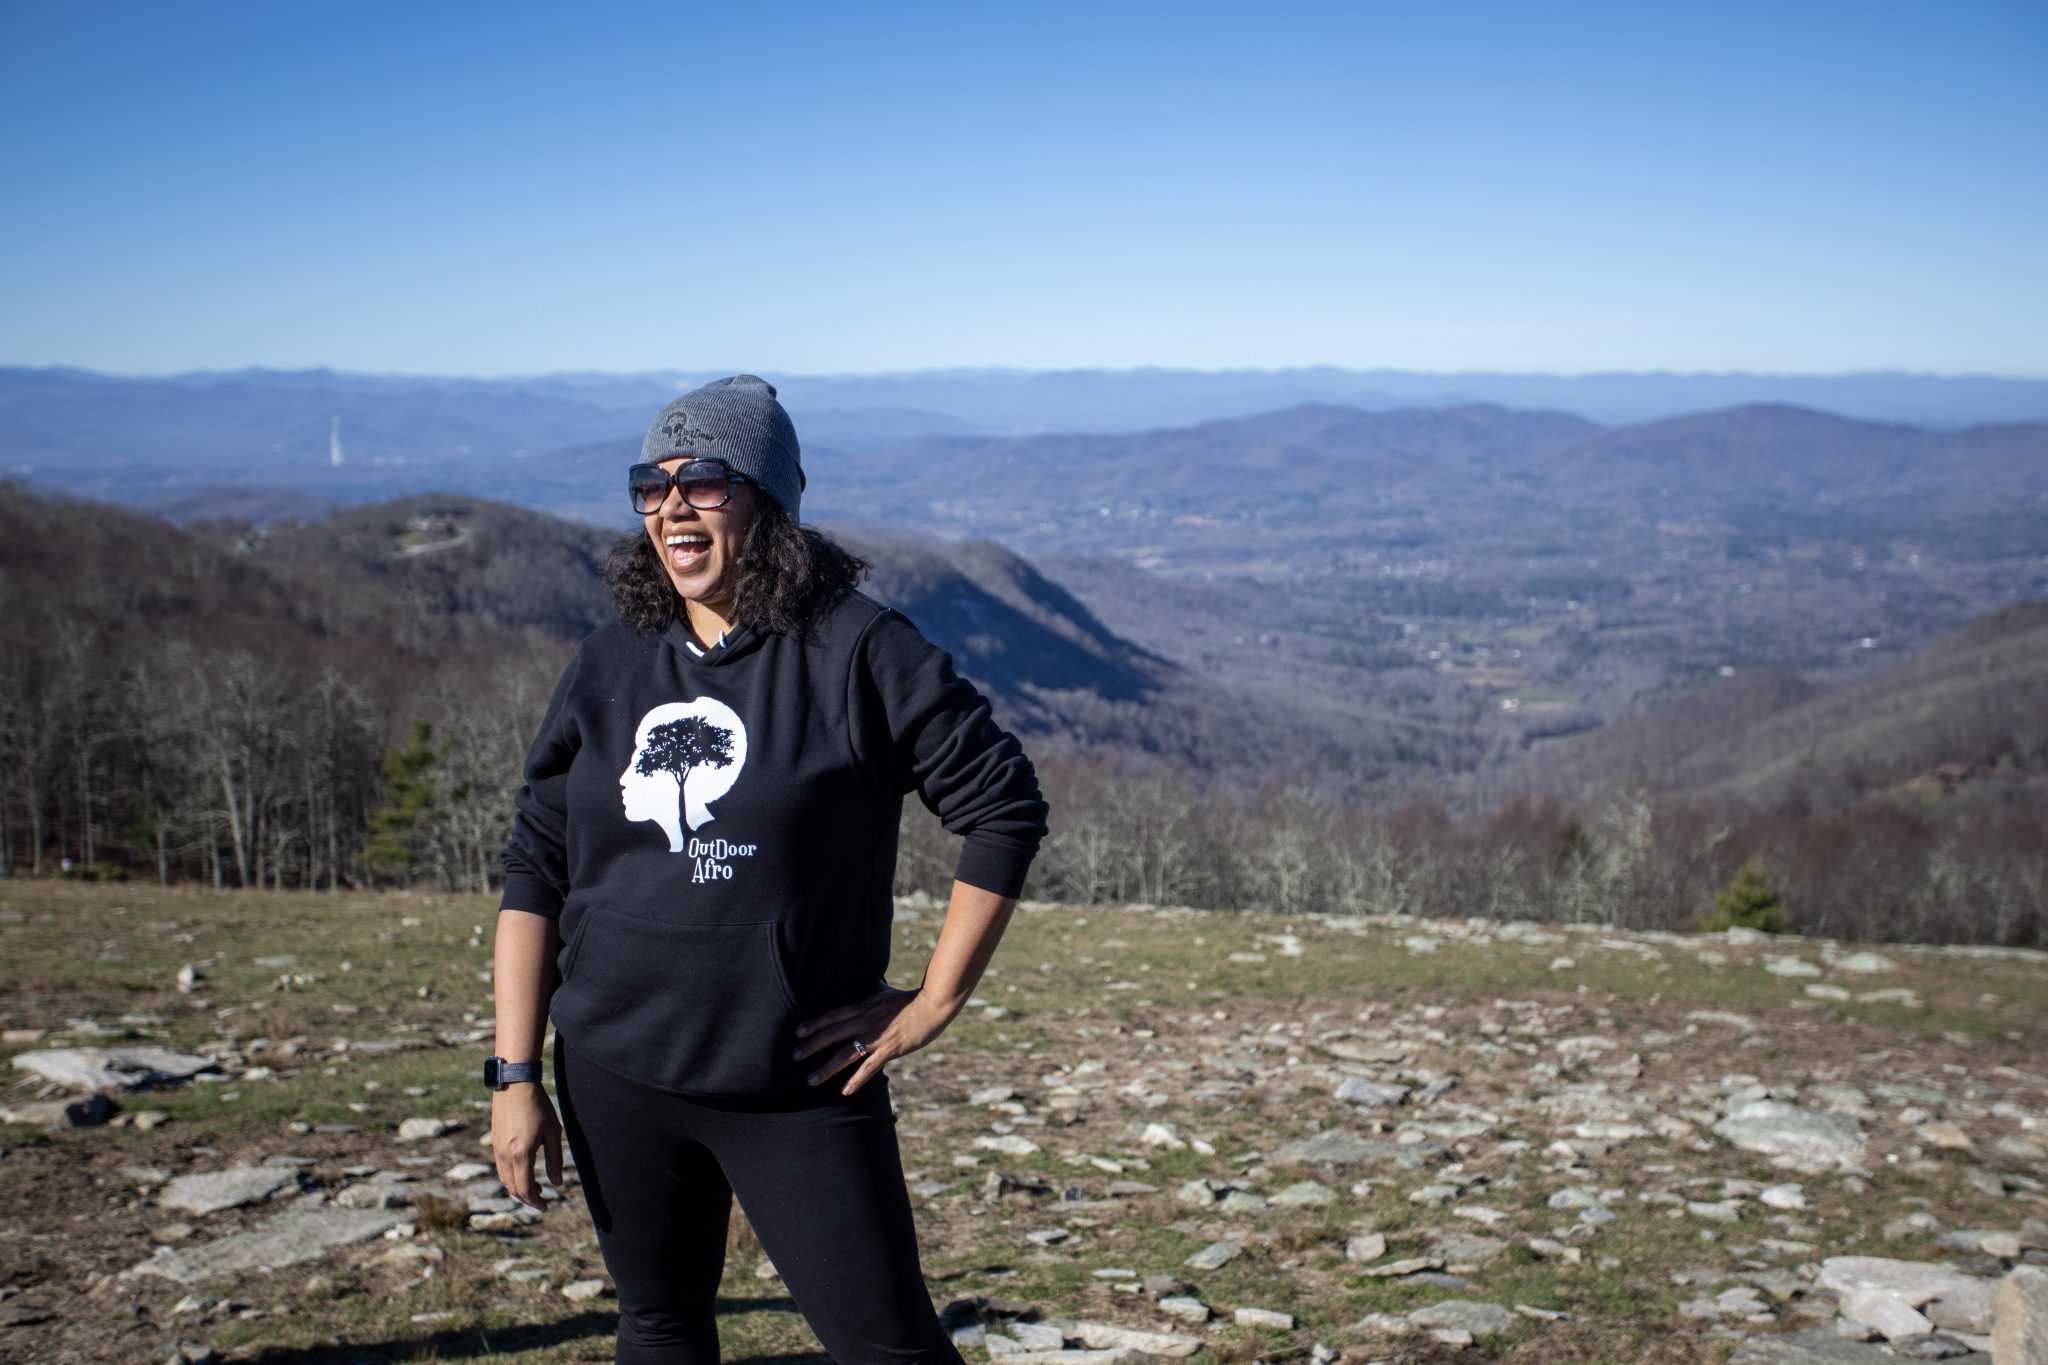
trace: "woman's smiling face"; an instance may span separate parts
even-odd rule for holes
[[[660,506],[643,517],[647,535],[677,592],[686,600],[725,613],[738,586],[737,549],[756,516],[758,494],[751,483],[737,482],[731,486],[729,499],[721,508],[701,509],[688,505],[677,488],[671,486]],[[679,457],[658,462],[671,474],[687,461]]]

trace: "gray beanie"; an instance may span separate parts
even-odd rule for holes
[[[654,418],[641,447],[640,461],[647,464],[680,457],[701,457],[721,460],[735,471],[751,478],[795,519],[799,513],[800,493],[806,481],[800,463],[800,449],[792,421],[776,397],[776,388],[755,375],[741,374],[710,382],[670,402]]]

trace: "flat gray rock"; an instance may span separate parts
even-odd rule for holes
[[[2002,1365],[2048,1365],[2048,1273],[2035,1265],[2016,1267],[1999,1283],[1995,1292],[1991,1338],[1993,1358]]]
[[[209,1213],[264,1201],[281,1192],[298,1189],[298,1176],[293,1169],[282,1167],[238,1166],[219,1171],[184,1175],[171,1180],[158,1195],[157,1202],[165,1207],[193,1213]]]
[[[1240,1254],[1243,1249],[1240,1244],[1227,1240],[1214,1242],[1186,1258],[1182,1264],[1202,1270],[1217,1270]]]
[[[1930,1310],[1926,1318],[1941,1317],[1940,1326],[1979,1333],[1990,1330],[1992,1296],[1997,1283],[1943,1265],[1877,1257],[1849,1256],[1825,1259],[1814,1287],[1835,1292],[1841,1299],[1844,1315],[1881,1330],[1890,1338],[1927,1333],[1928,1324],[1914,1329],[1900,1314],[1896,1329],[1868,1314],[1880,1299],[1889,1299],[1910,1310]]]
[[[1334,1097],[1340,1101],[1376,1107],[1396,1106],[1407,1100],[1408,1090],[1403,1086],[1375,1082],[1359,1077],[1347,1077],[1335,1088]]]
[[[404,1213],[368,1210],[294,1209],[277,1215],[255,1229],[196,1247],[150,1258],[131,1268],[128,1273],[156,1275],[189,1285],[216,1276],[232,1275],[265,1266],[277,1268],[315,1259],[340,1246],[368,1241],[411,1217]]]
[[[200,1072],[218,1069],[213,1059],[152,1047],[121,1048],[70,1048],[41,1050],[20,1054],[12,1059],[13,1066],[69,1089],[97,1093],[107,1093],[184,1080]]]
[[[1078,1340],[1083,1347],[1094,1350],[1134,1350],[1148,1355],[1181,1358],[1189,1356],[1201,1349],[1204,1340],[1190,1335],[1141,1329],[1094,1321],[1053,1318],[1048,1323],[1061,1332],[1065,1338]]]
[[[1505,1332],[1512,1323],[1514,1315],[1510,1308],[1497,1303],[1452,1299],[1407,1313],[1407,1320],[1411,1325],[1433,1329],[1461,1330],[1475,1335]]]
[[[1329,1187],[1312,1180],[1293,1183],[1271,1196],[1270,1202],[1277,1205],[1290,1206],[1317,1206],[1330,1204],[1336,1200],[1338,1194]]]
[[[1418,1166],[1440,1155],[1446,1150],[1441,1144],[1427,1143],[1406,1144],[1362,1138],[1340,1130],[1330,1129],[1279,1146],[1274,1153],[1274,1160],[1281,1162],[1347,1164],[1390,1160],[1407,1167]]]
[[[118,1111],[118,1106],[101,1094],[95,1093],[78,1099],[33,1101],[11,1106],[0,1106],[0,1122],[16,1123],[47,1127],[84,1128],[105,1125]]]
[[[1831,1328],[1819,1327],[1792,1333],[1751,1338],[1730,1356],[1729,1365],[1883,1365],[1894,1365],[1900,1357],[1877,1344],[1853,1342],[1836,1335]]]
[[[1777,1100],[1760,1100],[1741,1105],[1714,1126],[1713,1133],[1736,1147],[1769,1155],[1789,1157],[1802,1162],[1842,1164],[1858,1162],[1863,1155],[1864,1139],[1859,1122],[1847,1115],[1810,1110]]]

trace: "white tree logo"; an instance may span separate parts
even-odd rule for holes
[[[731,790],[746,762],[747,738],[744,724],[730,707],[707,697],[687,702],[661,704],[648,711],[637,727],[635,750],[619,780],[625,816],[630,820],[654,822],[667,834],[671,853],[684,851],[684,823],[693,832],[715,819],[708,806]]]

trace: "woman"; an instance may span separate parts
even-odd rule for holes
[[[734,1194],[817,1337],[837,1361],[959,1361],[924,1287],[883,1067],[933,1041],[965,1004],[997,946],[1046,825],[1034,771],[1016,740],[993,723],[987,702],[907,620],[855,590],[868,565],[796,520],[804,477],[795,432],[771,385],[743,374],[686,393],[655,416],[628,484],[645,530],[615,552],[609,575],[621,620],[587,636],[559,681],[525,765],[496,936],[497,1040],[503,1055],[486,1061],[498,1173],[514,1196],[541,1209],[535,1155],[558,1182],[565,1130],[620,1303],[619,1362],[716,1362],[715,1304]],[[920,988],[887,986],[893,875],[902,797],[911,790],[964,842],[945,923]],[[537,1068],[550,1013],[558,1120]]]

